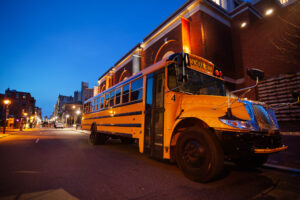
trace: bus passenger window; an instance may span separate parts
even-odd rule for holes
[[[114,101],[115,91],[112,91],[110,94],[110,107],[114,106]]]
[[[100,97],[98,97],[98,107],[97,109],[99,112],[100,108]]]
[[[93,112],[93,101],[91,101],[90,104],[90,112]]]
[[[120,98],[121,92],[121,88],[120,88],[116,90],[116,99],[115,103],[116,105],[120,104]]]
[[[126,103],[129,102],[129,84],[128,84],[124,86],[123,85],[122,99],[122,103]]]
[[[104,97],[103,95],[100,99],[100,104],[102,110],[104,107]]]
[[[143,79],[141,78],[131,83],[131,101],[133,101],[137,100],[142,99],[142,95],[143,83]]]
[[[106,108],[109,107],[109,96],[110,98],[109,94],[106,94],[105,97],[105,106]]]
[[[94,100],[94,104],[95,106],[94,111],[97,111],[98,109],[98,100],[96,99]]]

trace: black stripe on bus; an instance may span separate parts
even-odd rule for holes
[[[124,127],[141,127],[141,124],[97,124],[97,126],[109,126]]]
[[[122,104],[113,106],[112,108],[115,108],[129,105],[138,103],[142,102],[142,99],[138,100],[135,101]]]
[[[84,120],[97,119],[107,118],[116,117],[126,116],[141,115],[142,113],[142,111],[137,111],[137,112],[121,113],[122,114],[108,115],[96,117],[87,118]]]
[[[103,108],[99,110],[91,112],[86,113],[84,114],[89,114],[96,113],[100,111],[104,111],[109,109],[114,108],[125,106],[133,104],[140,103],[142,102],[142,99],[138,100],[135,101],[122,104],[120,104],[110,107]]]

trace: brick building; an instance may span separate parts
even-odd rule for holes
[[[226,85],[230,90],[252,85],[253,81],[246,76],[246,68],[258,68],[265,71],[265,81],[261,83],[257,89],[252,91],[247,97],[264,101],[270,104],[293,101],[291,94],[294,90],[300,92],[300,46],[300,2],[293,0],[254,0],[250,1],[232,0],[189,0],[163,22],[117,62],[103,75],[98,80],[98,91],[100,92],[121,81],[167,56],[184,50],[182,18],[187,19],[189,32],[190,43],[189,52],[202,57],[212,62],[223,71]],[[300,107],[297,105],[276,110],[280,125],[283,129],[300,130]]]
[[[31,126],[37,123],[36,117],[40,117],[41,119],[41,109],[35,106],[36,100],[32,97],[30,93],[26,92],[22,92],[14,90],[10,90],[9,87],[5,92],[5,94],[0,94],[1,102],[3,102],[3,99],[6,98],[11,100],[11,104],[9,106],[9,111],[8,118],[13,118],[14,122],[14,127],[19,127],[19,124],[22,118],[24,118],[26,113],[28,120],[29,126]],[[4,110],[2,106],[1,111],[1,119],[4,119]]]

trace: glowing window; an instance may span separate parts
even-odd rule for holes
[[[290,0],[280,0],[280,3],[283,5],[287,4],[289,1]]]
[[[223,8],[226,9],[226,0],[211,0]]]

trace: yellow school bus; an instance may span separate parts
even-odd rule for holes
[[[240,166],[251,168],[258,167],[265,163],[269,154],[288,148],[282,144],[277,121],[273,110],[263,103],[235,97],[225,90],[222,72],[214,66],[214,64],[200,57],[185,53],[176,53],[152,65],[84,102],[84,113],[82,119],[82,129],[91,131],[89,140],[93,144],[105,144],[109,137],[120,138],[122,142],[127,143],[137,142],[140,152],[158,159],[168,159],[172,162],[176,162],[186,177],[196,181],[206,182],[215,179],[222,171],[225,159],[231,160]],[[259,78],[260,74],[255,70],[251,73]]]

